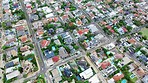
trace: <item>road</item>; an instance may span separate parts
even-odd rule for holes
[[[29,14],[28,16],[25,5],[23,2],[23,0],[20,0],[20,1],[22,8],[22,9],[25,13],[26,18],[28,27],[29,34],[30,34],[32,41],[35,47],[35,52],[38,59],[37,60],[39,64],[39,72],[36,73],[30,77],[26,78],[25,79],[26,80],[31,79],[35,79],[38,75],[43,74],[44,74],[46,79],[48,79],[47,82],[48,83],[52,83],[51,79],[49,78],[48,71],[53,69],[60,65],[67,63],[68,61],[76,59],[76,58],[85,57],[85,59],[86,59],[91,66],[97,74],[100,74],[99,70],[98,70],[94,64],[90,61],[90,58],[86,57],[88,56],[84,56],[87,54],[85,53],[92,52],[97,49],[103,46],[112,42],[116,41],[116,39],[112,40],[108,39],[111,41],[107,41],[100,45],[96,47],[86,51],[84,50],[82,50],[82,55],[74,55],[70,57],[60,61],[56,63],[52,66],[48,67],[45,65],[44,60],[43,54],[40,48],[40,44],[39,43],[36,39],[37,39],[35,34],[33,30],[32,29],[32,24],[29,18]],[[81,11],[85,14],[84,15],[88,16],[86,17],[90,19],[90,17],[86,12],[79,8],[78,7],[78,5],[73,3],[74,2],[72,2],[75,6],[76,7]],[[141,28],[137,30],[136,28],[136,30],[131,32],[130,34],[137,32],[142,28],[148,25],[148,24],[144,24],[146,25],[139,27]],[[99,77],[104,83],[105,81],[105,79],[101,76],[103,75],[99,75]],[[78,42],[77,41],[77,45],[82,49]],[[99,25],[95,23],[98,27],[100,27]],[[47,0],[45,1],[48,2]],[[24,78],[22,78],[23,79],[24,81]],[[70,1],[72,0],[68,0]],[[75,38],[74,36],[73,38]],[[101,30],[102,32],[102,29]]]

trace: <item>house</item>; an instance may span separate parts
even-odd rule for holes
[[[20,75],[20,72],[17,70],[15,70],[15,71],[6,75],[6,79],[9,80]]]
[[[20,50],[21,51],[23,52],[26,51],[30,49],[30,46],[24,45],[26,46],[21,47]]]
[[[92,68],[89,68],[78,75],[82,76],[80,77],[86,79],[87,79],[91,77],[91,75],[92,77],[94,73],[93,72]]]
[[[132,61],[132,60],[127,57],[124,57],[120,63],[119,64],[120,67],[124,67],[122,66],[126,65]]]
[[[72,74],[73,73],[69,70],[71,69],[65,68],[64,69],[64,75],[68,77],[70,77]]]
[[[42,48],[46,48],[50,43],[50,41],[46,40],[42,40],[40,43]]]
[[[17,49],[12,49],[10,52],[10,54],[14,57],[15,55],[16,57],[18,53],[17,50]]]
[[[110,43],[110,44],[104,46],[104,48],[105,48],[109,50],[113,49],[115,46],[115,44],[114,43]]]
[[[88,83],[100,83],[100,80],[97,74],[95,74],[95,75],[91,77],[88,81],[90,82]]]
[[[54,57],[54,52],[53,51],[45,50],[44,52],[46,59],[50,59],[50,58]]]
[[[52,58],[53,62],[58,62],[59,60],[59,56],[55,56]]]
[[[143,83],[148,83],[148,75],[145,75],[142,79]]]
[[[29,50],[24,52],[21,54],[24,56],[26,56],[33,53],[34,52]]]
[[[27,42],[27,35],[25,35],[18,38],[22,41],[20,42],[24,42],[23,43]]]
[[[61,41],[60,43],[59,39],[55,39],[57,40],[54,40],[54,43],[57,45],[61,45]]]
[[[132,38],[127,41],[132,44],[133,44],[137,41],[133,38]]]
[[[146,75],[146,73],[141,67],[137,69],[136,70],[137,76],[138,74],[141,78],[142,77]]]
[[[115,58],[117,59],[121,59],[125,56],[122,54],[115,54]]]
[[[41,36],[45,33],[44,32],[43,30],[37,30],[37,36]]]
[[[15,65],[13,61],[12,61],[10,62],[9,62],[5,64],[5,68],[13,67]]]
[[[16,70],[16,67],[10,67],[6,69],[6,74],[10,73],[14,71],[15,68]]]
[[[64,47],[60,47],[59,50],[59,54],[62,59],[63,57],[63,59],[68,57],[69,55]]]
[[[101,67],[102,69],[106,69],[107,67],[111,66],[110,62],[106,61],[105,61],[101,63]]]
[[[93,24],[90,25],[86,27],[89,28],[92,33],[98,32],[99,31],[97,27]]]
[[[89,29],[86,29],[82,30],[78,30],[78,33],[81,37],[81,35],[86,34],[89,32]]]
[[[108,76],[112,74],[116,71],[117,71],[117,68],[113,65],[110,66],[105,69],[101,71],[104,72],[105,75]]]
[[[56,68],[51,71],[51,72],[53,76],[54,80],[55,83],[57,83],[62,80],[61,76],[58,69]]]
[[[116,82],[117,81],[121,80],[124,76],[124,74],[118,73],[117,74],[113,76],[113,78]]]
[[[26,28],[23,26],[17,26],[16,29],[18,31],[22,31]]]
[[[28,60],[23,60],[22,62],[23,72],[25,72],[27,74],[32,71],[33,71],[33,63]]]
[[[112,78],[108,80],[108,83],[115,83],[114,79]]]

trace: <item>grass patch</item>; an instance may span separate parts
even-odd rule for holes
[[[147,36],[148,38],[148,29],[146,28],[142,28],[140,32],[142,32],[143,37],[144,36]]]

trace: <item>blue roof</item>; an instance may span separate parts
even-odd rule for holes
[[[13,67],[14,65],[14,63],[12,62],[10,62],[5,65],[6,68]]]
[[[70,77],[71,73],[71,72],[68,68],[64,68],[64,74],[68,77]]]
[[[46,58],[48,59],[53,57],[54,56],[54,52],[53,51],[45,50],[44,53]]]

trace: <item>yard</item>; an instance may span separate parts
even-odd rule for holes
[[[148,28],[142,28],[141,31],[143,36],[147,36],[148,38]]]

